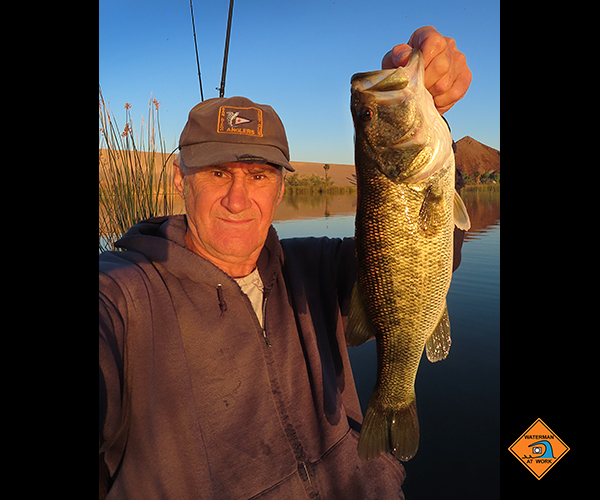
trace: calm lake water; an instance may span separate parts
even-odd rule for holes
[[[417,405],[421,432],[419,451],[413,459],[405,464],[407,478],[403,487],[407,500],[454,499],[500,499],[499,486],[500,482],[499,375],[500,350],[499,305],[500,193],[463,191],[462,195],[470,215],[472,226],[463,243],[461,265],[454,273],[447,300],[452,333],[452,347],[446,360],[433,364],[423,355],[416,382]],[[311,200],[296,200],[296,219],[288,206],[282,208],[282,219],[274,223],[280,238],[308,236],[346,237],[354,235],[353,195],[341,195],[325,201],[324,196]],[[356,385],[364,413],[375,382],[377,362],[375,341],[349,350]],[[319,212],[325,216],[315,217]]]

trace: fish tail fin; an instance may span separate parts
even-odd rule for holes
[[[409,460],[414,457],[418,449],[419,443],[419,425],[416,406],[416,401],[414,398],[409,404],[394,413],[391,425],[391,440],[393,453],[396,458],[404,462]]]
[[[366,412],[358,445],[358,453],[360,458],[364,460],[375,458],[383,452],[390,452],[399,460],[405,462],[413,458],[419,447],[419,426],[415,398],[410,403],[399,409],[395,408],[382,409],[380,405],[370,403]]]

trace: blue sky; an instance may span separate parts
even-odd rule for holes
[[[243,95],[259,103],[272,105],[285,123],[292,160],[353,164],[353,129],[349,106],[350,77],[357,72],[379,69],[383,55],[395,45],[407,42],[413,31],[424,25],[433,25],[444,35],[455,39],[458,47],[466,56],[473,78],[468,94],[445,114],[456,140],[467,135],[500,150],[499,103],[499,0],[429,0],[408,2],[381,0],[290,1],[272,0],[235,0],[225,96]],[[124,102],[132,103],[131,115],[138,128],[142,116],[147,116],[150,94],[160,102],[161,128],[168,147],[175,147],[189,111],[200,99],[189,5],[189,0],[99,0],[99,84],[121,128],[125,121]],[[221,73],[229,0],[194,0],[194,12],[205,99],[218,96]]]

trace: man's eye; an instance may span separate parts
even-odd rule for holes
[[[212,175],[218,178],[222,178],[224,177],[224,173],[221,171],[214,171],[213,170]]]

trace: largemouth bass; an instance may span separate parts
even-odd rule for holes
[[[430,361],[434,362],[447,357],[451,342],[446,300],[452,274],[454,225],[466,230],[471,226],[465,206],[455,189],[455,169],[451,135],[447,126],[436,109],[432,97],[424,86],[424,70],[421,51],[414,50],[406,67],[356,74],[351,77],[351,108],[355,129],[355,159],[358,193],[355,233],[358,273],[352,296],[348,327],[349,345],[359,345],[375,335],[378,361],[377,380],[366,411],[358,446],[359,457],[366,460],[377,457],[381,452],[392,452],[400,461],[408,461],[416,454],[419,442],[419,431],[414,384],[424,348]]]

